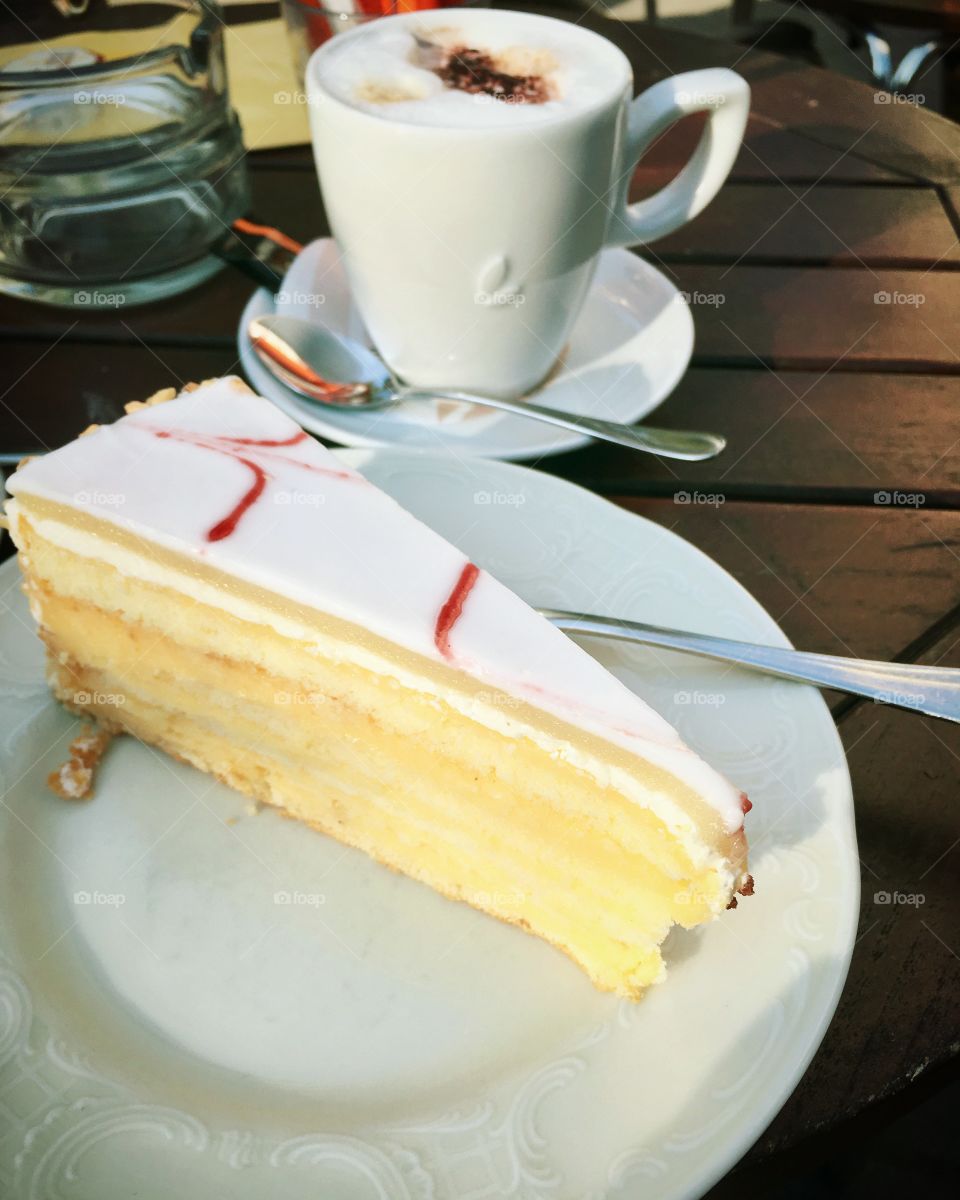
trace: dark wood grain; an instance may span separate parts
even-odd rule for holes
[[[779,372],[754,367],[743,369],[694,368],[688,372],[673,394],[650,420],[671,427],[730,431],[730,447],[717,459],[695,465],[638,456],[619,447],[598,443],[572,453],[541,461],[541,469],[561,474],[595,490],[637,494],[672,495],[681,490],[721,493],[728,498],[819,500],[841,499],[848,503],[874,504],[876,493],[890,492],[890,504],[904,504],[906,495],[917,494],[922,507],[960,506],[960,379],[948,376],[909,376],[865,373]]]
[[[854,785],[862,884],[858,938],[847,984],[818,1056],[791,1099],[758,1144],[759,1154],[795,1143],[797,1128],[812,1132],[833,1126],[849,1114],[887,1098],[953,1057],[956,1040],[942,1036],[945,1029],[956,1028],[956,997],[960,976],[960,900],[955,789],[960,768],[960,728],[866,703],[850,713],[840,726]],[[957,630],[944,637],[923,659],[960,668]],[[920,802],[923,819],[915,819]]]
[[[744,141],[731,172],[731,182],[763,182],[812,183],[821,180],[850,185],[872,183],[913,184],[915,179],[877,163],[865,160],[852,153],[844,153],[773,124],[760,111],[753,111],[748,119]],[[646,152],[639,171],[653,174],[659,187],[665,172],[675,171],[687,160],[703,127],[703,118],[689,117],[664,132]]]
[[[785,263],[806,261],[850,266],[935,268],[943,270],[960,268],[960,242],[937,189],[878,186],[869,191],[869,203],[865,203],[862,190],[828,183],[788,184],[771,181],[769,187],[729,183],[702,215],[654,247],[661,260],[732,263],[748,255],[752,264],[765,261]]]
[[[292,172],[281,167],[270,167],[258,164],[252,174],[253,209],[261,218],[297,240],[305,242],[327,232],[327,226],[321,203],[320,188],[309,150],[300,152],[305,158],[305,170]]]
[[[951,272],[895,270],[865,267],[857,271],[755,265],[748,259],[732,266],[705,264],[668,264],[668,272],[680,289],[694,298],[697,338],[694,361],[699,364],[768,364],[779,368],[848,371],[880,370],[921,373],[960,374],[960,338],[956,317],[960,295],[960,277]],[[722,296],[722,304],[701,299]]]

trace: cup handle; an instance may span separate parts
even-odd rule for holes
[[[655,241],[691,220],[712,200],[729,174],[741,144],[749,110],[750,88],[743,78],[727,68],[710,68],[676,75],[655,84],[632,101],[628,110],[619,199],[608,228],[607,245],[634,246]],[[696,150],[677,176],[653,196],[629,205],[626,198],[632,174],[643,153],[664,130],[682,117],[697,112],[708,112],[708,120]]]

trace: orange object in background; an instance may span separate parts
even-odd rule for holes
[[[346,31],[360,23],[381,16],[451,7],[462,7],[467,0],[331,0],[285,0],[283,10],[292,37],[302,36],[306,43],[301,54],[301,68],[305,63],[306,57],[336,33]]]
[[[461,7],[464,0],[455,0],[451,3],[443,0],[359,0],[358,7],[364,12],[373,15],[387,15],[448,7]]]
[[[298,254],[303,248],[303,244],[298,242],[274,227],[255,223],[244,218],[238,218],[232,222],[232,228],[238,232],[267,238],[274,243],[292,254]]]

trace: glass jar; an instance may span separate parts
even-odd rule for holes
[[[208,249],[250,205],[241,132],[228,100],[221,11],[213,0],[169,0],[148,5],[94,6],[80,17],[31,11],[30,29],[8,14],[0,33],[0,207],[0,290],[39,301],[76,307],[144,302],[180,292],[213,274],[221,265]]]

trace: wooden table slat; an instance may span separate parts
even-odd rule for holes
[[[748,119],[744,140],[731,172],[730,182],[805,183],[809,185],[821,180],[836,184],[858,185],[873,184],[916,184],[916,178],[859,157],[855,151],[846,153],[831,146],[825,146],[800,133],[786,129],[754,110]],[[697,116],[690,116],[670,127],[652,144],[643,157],[641,169],[655,173],[678,169],[690,156],[702,131],[704,120]]]
[[[671,397],[649,420],[670,427],[717,430],[729,434],[729,447],[719,458],[701,463],[680,463],[640,456],[614,445],[597,443],[576,452],[542,461],[539,466],[601,491],[674,493],[682,490],[738,496],[840,499],[872,505],[876,493],[889,492],[891,505],[906,505],[910,495],[920,496],[916,506],[960,505],[960,380],[954,377],[792,372],[696,368],[688,372]]]
[[[735,265],[669,264],[664,268],[680,289],[692,297],[697,336],[694,361],[702,365],[731,364],[753,366],[764,363],[786,369],[853,370],[881,370],[923,373],[960,373],[960,339],[956,318],[960,296],[960,277],[951,272],[868,269],[851,271],[823,268],[766,267],[746,261]],[[655,262],[656,246],[649,253]]]
[[[875,187],[869,191],[869,203],[865,203],[861,192],[830,184],[784,186],[774,183],[764,187],[729,183],[699,217],[654,246],[657,256],[672,262],[679,259],[729,263],[748,257],[751,263],[770,258],[780,262],[820,260],[836,264],[947,269],[960,267],[960,242],[936,188]],[[955,295],[960,300],[960,280]]]
[[[797,1127],[811,1131],[836,1124],[869,1097],[872,1103],[889,1096],[951,1057],[941,1032],[956,1025],[956,992],[960,979],[960,901],[957,866],[960,849],[956,841],[956,783],[960,769],[960,727],[876,705],[864,704],[852,712],[840,726],[854,785],[862,879],[861,916],[851,970],[835,1016],[814,1063],[756,1150],[762,1154],[792,1143]],[[951,632],[921,660],[960,668],[960,630]],[[917,789],[922,787],[922,819],[917,819]]]

